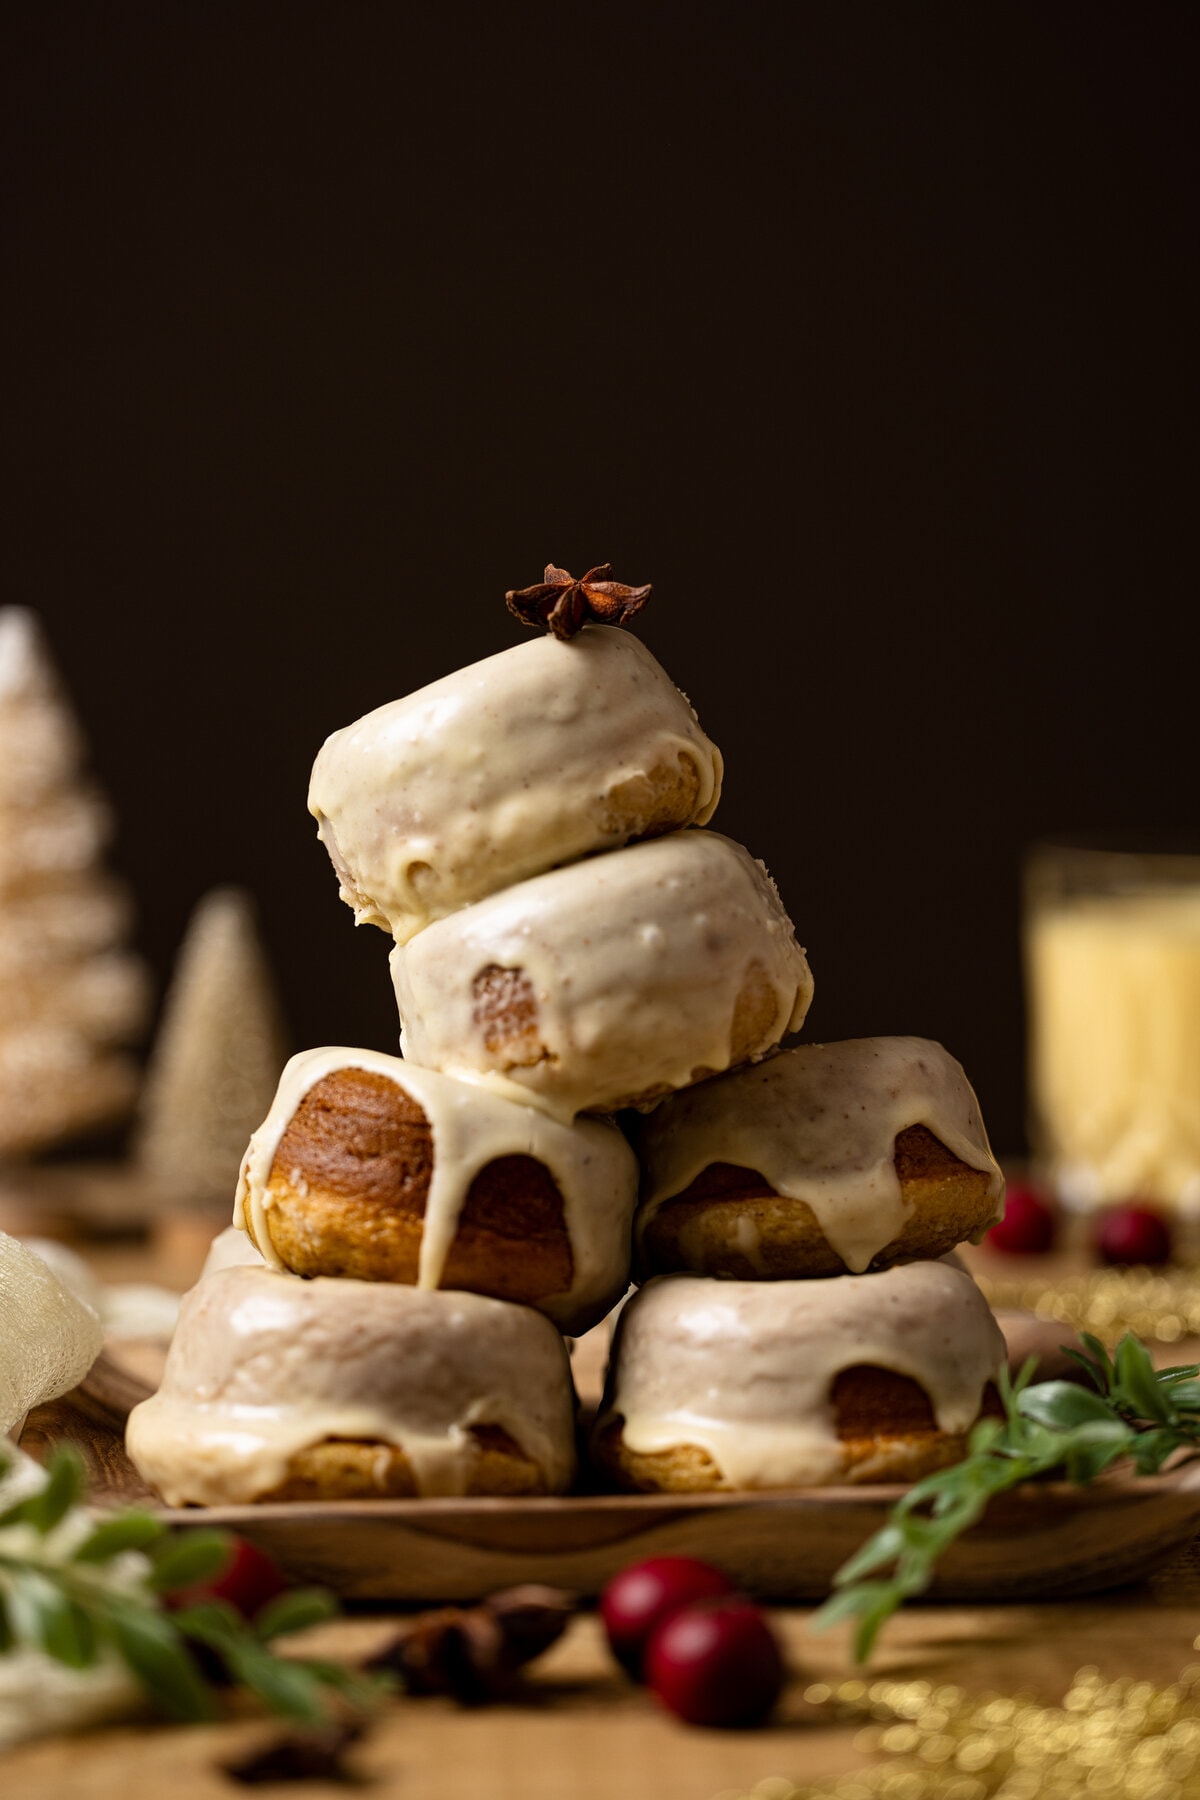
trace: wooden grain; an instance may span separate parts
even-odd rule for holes
[[[881,1523],[902,1489],[883,1485],[734,1494],[656,1495],[579,1494],[555,1499],[443,1499],[284,1503],[197,1509],[157,1509],[174,1525],[218,1524],[239,1531],[271,1553],[298,1580],[318,1582],[356,1601],[426,1601],[472,1598],[519,1581],[544,1580],[592,1596],[620,1567],[649,1554],[688,1554],[715,1561],[754,1594],[779,1600],[820,1599],[835,1571]],[[994,1501],[983,1521],[943,1555],[933,1594],[958,1600],[1015,1599],[1091,1593],[1141,1578],[1168,1561],[1200,1529],[1200,1471],[1191,1468],[1152,1479],[1108,1478],[1085,1490],[1063,1483],[1035,1484]],[[83,1453],[97,1502],[118,1504],[147,1498],[148,1490],[125,1456],[121,1432],[128,1406],[149,1388],[108,1352],[78,1391],[30,1414],[21,1443],[38,1457],[57,1439],[72,1438]]]
[[[263,1791],[313,1800],[340,1800],[356,1792],[398,1800],[703,1800],[746,1792],[769,1776],[808,1781],[863,1765],[868,1759],[856,1745],[857,1725],[836,1726],[803,1698],[809,1682],[835,1682],[853,1674],[845,1628],[814,1636],[802,1611],[775,1610],[771,1617],[784,1642],[792,1677],[771,1723],[748,1731],[707,1731],[683,1725],[623,1678],[608,1655],[596,1618],[583,1616],[530,1672],[523,1694],[508,1704],[464,1710],[442,1699],[393,1701],[350,1760],[367,1784],[361,1790],[320,1782]],[[909,1609],[888,1627],[871,1672],[885,1676],[953,1682],[977,1691],[1025,1692],[1050,1704],[1059,1701],[1079,1665],[1098,1664],[1104,1674],[1166,1683],[1194,1658],[1195,1603],[1158,1605],[1140,1593],[1102,1601],[1049,1605]],[[216,1726],[178,1727],[133,1723],[23,1746],[3,1759],[0,1790],[13,1800],[229,1800],[236,1792],[219,1765],[265,1742],[278,1728],[243,1714]],[[312,1653],[348,1658],[369,1654],[387,1641],[393,1621],[354,1619],[323,1628],[304,1644]]]

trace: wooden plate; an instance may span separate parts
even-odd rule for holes
[[[715,1561],[750,1592],[777,1600],[815,1600],[826,1596],[834,1570],[879,1526],[903,1488],[879,1485],[753,1493],[670,1496],[581,1495],[550,1499],[439,1499],[278,1504],[156,1511],[175,1525],[219,1524],[239,1531],[276,1557],[295,1579],[320,1583],[351,1599],[425,1602],[474,1598],[518,1581],[547,1581],[592,1597],[617,1570],[647,1555],[689,1554]],[[1108,1478],[1085,1490],[1064,1483],[1032,1484],[994,1502],[984,1520],[943,1557],[933,1595],[950,1601],[1027,1600],[1092,1593],[1137,1580],[1167,1562],[1200,1532],[1200,1467],[1193,1465],[1159,1478]],[[128,1365],[104,1355],[80,1390],[31,1414],[21,1443],[35,1455],[67,1437],[78,1443],[90,1468],[94,1497],[103,1505],[146,1499],[148,1491],[124,1455],[122,1432],[126,1413],[150,1388]]]

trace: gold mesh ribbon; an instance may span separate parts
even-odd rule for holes
[[[1061,1706],[1044,1706],[1022,1697],[968,1694],[958,1687],[921,1681],[852,1681],[808,1687],[805,1697],[840,1723],[862,1723],[855,1747],[888,1758],[866,1769],[808,1784],[770,1776],[746,1792],[728,1791],[716,1800],[1091,1800],[1200,1800],[1200,1665],[1190,1665],[1167,1687],[1128,1679],[1105,1681],[1094,1666],[1079,1669]]]

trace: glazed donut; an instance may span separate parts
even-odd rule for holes
[[[127,1450],[138,1471],[170,1505],[243,1504],[276,1500],[564,1492],[574,1472],[574,1399],[565,1344],[555,1328],[537,1312],[481,1296],[327,1278],[304,1281],[266,1269],[241,1266],[210,1273],[185,1297],[159,1392],[133,1409],[127,1425]]]
[[[738,1282],[683,1275],[657,1276],[627,1301],[618,1321],[604,1397],[592,1436],[592,1459],[621,1487],[637,1491],[775,1488],[916,1478],[962,1457],[970,1428],[983,1412],[999,1408],[994,1384],[1005,1358],[1004,1338],[974,1281],[940,1262],[913,1262],[875,1275],[792,1282]]]
[[[710,819],[718,803],[722,772],[720,754],[701,729],[689,704],[644,645],[625,630],[589,625],[568,643],[549,636],[524,642],[374,711],[326,740],[313,767],[308,803],[339,877],[341,894],[362,922],[378,923],[402,943],[431,922],[512,884],[587,854]]]
[[[760,1057],[803,1020],[812,994],[812,975],[766,869],[739,845],[715,833],[693,829],[596,857],[527,881],[431,926],[391,955],[404,1053],[418,1063],[494,1086],[562,1116],[651,1105],[667,1093],[741,1062]]]
[[[1003,1213],[1003,1177],[991,1153],[976,1098],[960,1066],[939,1044],[921,1038],[889,1037],[800,1046],[669,1099],[643,1124],[638,1147],[643,1166],[643,1196],[634,1225],[638,1275],[677,1270],[736,1278],[794,1279],[882,1269],[900,1262],[936,1258],[963,1240],[976,1239]]]
[[[564,1331],[581,1332],[604,1316],[627,1286],[638,1165],[617,1127],[596,1120],[567,1125],[487,1090],[379,1053],[339,1047],[307,1051],[288,1062],[267,1119],[250,1141],[237,1191],[233,1221],[244,1229],[270,1266],[307,1276],[322,1275],[460,1289],[535,1306]]]

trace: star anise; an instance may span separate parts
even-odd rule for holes
[[[611,564],[596,565],[578,580],[552,563],[546,565],[543,581],[525,589],[508,591],[505,597],[509,610],[528,626],[546,626],[558,639],[570,639],[590,620],[622,627],[643,607],[651,592],[651,584],[631,587],[613,580]]]
[[[225,1774],[241,1785],[275,1784],[318,1780],[358,1785],[357,1773],[344,1763],[344,1752],[363,1736],[365,1727],[361,1720],[313,1726],[291,1726],[248,1753],[222,1765]]]
[[[434,1609],[417,1615],[404,1625],[394,1640],[371,1660],[368,1667],[398,1674],[410,1695],[449,1694],[464,1705],[479,1705],[510,1691],[522,1666],[544,1652],[562,1633],[578,1605],[574,1595],[538,1584],[528,1584],[498,1593],[477,1607]]]

